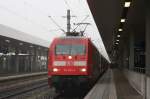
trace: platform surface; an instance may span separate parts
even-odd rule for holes
[[[114,81],[115,84],[117,96],[117,99],[143,99],[142,95],[139,94],[129,83],[127,79],[123,73],[123,71],[120,71],[116,69],[113,70],[114,79],[115,83]]]
[[[85,95],[84,99],[143,99],[142,95],[139,94],[129,83],[122,71],[121,71],[117,69],[109,69],[99,80],[86,96]]]

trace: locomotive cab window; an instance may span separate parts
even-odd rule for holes
[[[70,44],[65,45],[61,44],[57,44],[59,45],[56,45],[55,50],[56,55],[85,55],[86,50],[85,51],[86,48],[84,47],[86,46],[81,44],[77,44],[71,45],[73,44],[68,45]]]

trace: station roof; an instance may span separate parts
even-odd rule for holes
[[[30,43],[41,46],[45,47],[49,47],[49,45],[50,43],[40,38],[27,34],[23,32],[19,31],[7,26],[0,24],[0,35],[3,36],[11,38],[25,42]]]
[[[115,28],[117,28],[117,26],[118,26],[121,15],[122,10],[121,3],[124,0],[87,0],[92,13],[94,17],[94,18],[99,30],[101,33],[102,38],[104,42],[104,44],[106,47],[106,49],[110,49],[111,46],[113,41],[113,33],[115,32]]]
[[[112,51],[113,41],[115,38],[116,33],[117,35],[118,30],[120,27],[123,28],[124,31],[122,32],[125,36],[126,35],[132,31],[136,32],[136,35],[141,33],[144,30],[145,14],[144,0],[87,0],[89,6],[94,18],[100,32],[105,46],[107,51],[109,52],[111,49]],[[129,9],[126,9],[124,6],[125,2],[131,2]],[[125,18],[126,20],[126,21],[121,27],[120,22],[121,18]],[[139,36],[140,38],[141,40],[141,36]]]

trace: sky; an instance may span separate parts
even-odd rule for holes
[[[109,58],[101,38],[100,34],[94,21],[93,17],[89,8],[86,0],[0,0],[0,24],[2,24],[10,27],[23,32],[42,39],[48,41],[50,44],[54,37],[66,36],[65,35],[61,30],[62,29],[66,31],[66,18],[64,17],[67,13],[67,9],[70,9],[72,17],[71,18],[71,31],[78,25],[74,25],[82,22],[89,23],[91,24],[86,27],[85,34],[86,37],[90,37],[102,55],[109,61]],[[75,30],[77,31],[81,31],[83,30],[85,26],[81,25]]]

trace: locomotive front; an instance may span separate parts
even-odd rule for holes
[[[86,85],[89,79],[88,79],[89,74],[88,57],[88,39],[86,38],[56,38],[53,42],[50,48],[49,59],[48,72],[50,77],[49,80],[50,82],[56,89],[61,90],[67,88],[65,87],[81,86]]]

